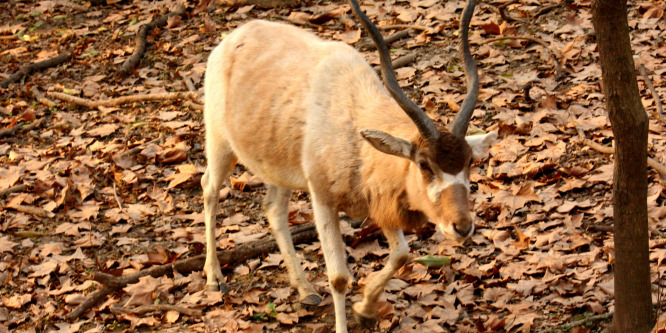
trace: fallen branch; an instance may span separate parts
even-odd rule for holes
[[[25,66],[15,73],[8,78],[4,80],[0,83],[0,87],[7,88],[9,84],[17,81],[33,72],[56,66],[67,61],[69,61],[72,56],[72,51],[66,51],[53,58],[48,59],[40,62],[30,64]]]
[[[548,13],[554,9],[559,7],[571,1],[565,0],[554,4],[543,6],[532,16],[532,19],[536,19],[538,17],[547,13]]]
[[[586,138],[581,141],[585,144],[596,151],[608,154],[613,154],[615,151],[613,147],[609,147],[601,145],[594,141]],[[658,172],[661,176],[661,177],[666,179],[666,166],[662,164],[656,160],[648,156],[647,160],[647,164]]]
[[[38,86],[32,86],[31,91],[34,96],[37,100],[39,102],[49,107],[49,108],[54,106],[57,104],[56,103],[47,98],[41,93],[37,87]]]
[[[16,124],[12,127],[8,129],[0,130],[0,137],[3,137],[13,135],[18,131],[22,132],[26,132],[36,128],[36,127],[40,126],[43,120],[44,119],[39,119],[34,121],[28,125],[27,124],[24,128],[22,123],[18,123]]]
[[[21,121],[10,128],[0,130],[0,137],[3,137],[12,135],[21,127],[23,123]]]
[[[519,22],[523,22],[527,21],[526,19],[518,18],[512,16],[507,13],[507,7],[511,5],[520,2],[517,0],[513,0],[508,2],[507,2],[497,7],[497,8],[502,19],[507,22],[512,22],[514,21]]]
[[[556,74],[556,79],[559,78],[563,75],[563,72],[559,62],[555,55],[550,49],[548,44],[544,41],[540,39],[534,37],[524,36],[503,36],[499,37],[488,39],[480,43],[481,45],[495,42],[505,40],[526,40],[534,42],[544,47],[544,48],[548,53],[552,62],[554,63]]]
[[[409,29],[405,30],[402,30],[388,37],[384,38],[385,43],[388,45],[396,41],[409,36]],[[376,49],[376,45],[371,38],[363,38],[357,45],[358,48],[362,50],[372,50]]]
[[[130,284],[137,283],[141,277],[150,275],[156,277],[171,273],[176,270],[179,274],[186,274],[193,271],[199,271],[203,269],[206,254],[202,254],[194,257],[182,260],[178,260],[174,262],[145,269],[132,274],[121,276],[114,276],[109,274],[98,272],[93,273],[93,279],[101,283],[103,287],[91,295],[78,308],[66,315],[67,319],[72,320],[76,319],[89,309],[94,306],[102,300],[108,295],[121,289]],[[272,236],[268,236],[259,240],[239,245],[230,250],[218,251],[217,256],[221,266],[233,265],[258,256],[272,252],[277,250],[277,245]],[[292,228],[292,237],[295,244],[317,240],[317,235],[314,223],[300,225]]]
[[[138,64],[145,51],[147,42],[147,36],[153,29],[162,27],[167,24],[167,20],[172,16],[181,15],[185,12],[185,6],[180,6],[172,12],[162,15],[158,19],[144,25],[140,28],[135,38],[135,49],[133,54],[124,62],[119,71],[119,74],[125,76],[133,68]]]
[[[153,304],[145,305],[129,309],[124,308],[117,304],[113,304],[115,305],[110,307],[111,312],[116,313],[123,313],[142,314],[150,312],[173,311],[179,312],[179,313],[193,317],[198,317],[202,316],[202,311],[200,310],[185,308],[185,307],[167,304],[161,304],[157,305]]]
[[[0,198],[13,193],[21,192],[29,188],[29,186],[24,184],[19,185],[15,186],[14,186],[1,191],[0,192]]]
[[[145,269],[132,274],[121,276],[114,276],[109,274],[98,272],[93,273],[93,279],[101,283],[102,288],[88,296],[86,300],[73,311],[66,315],[67,320],[75,320],[110,294],[119,290],[130,284],[138,282],[141,277],[149,275],[155,277],[162,276],[176,271],[180,274],[185,274],[195,271],[202,271],[205,260],[205,253],[191,258],[180,260],[174,262]],[[217,256],[221,266],[229,266],[243,262],[248,259],[269,253],[277,250],[277,244],[272,236],[267,236],[259,240],[239,245],[231,250],[217,251]],[[294,244],[298,244],[317,240],[317,234],[314,222],[291,227],[291,233]],[[352,227],[357,228],[363,220],[352,220]]]
[[[196,87],[195,87],[193,82],[191,78],[189,76],[185,76],[183,79],[184,82],[188,90],[189,91],[194,92],[196,91]]]
[[[152,144],[156,144],[163,140],[163,134],[160,134],[157,138],[139,145],[130,149],[127,153],[131,155],[137,154],[148,146]]]
[[[605,320],[610,319],[614,316],[614,312],[610,310],[610,312],[603,314],[596,315],[584,318],[585,319],[578,320],[558,326],[557,328],[562,331],[580,326],[590,322]],[[544,332],[546,331],[541,331]]]
[[[204,108],[203,104],[196,103],[192,102],[186,102],[182,105],[192,108],[191,109],[202,111],[204,110]]]
[[[124,96],[115,98],[97,101],[94,101],[58,92],[48,92],[47,95],[53,98],[69,102],[74,104],[91,108],[96,108],[100,106],[108,107],[119,106],[123,104],[137,102],[158,101],[175,100],[188,98],[189,99],[196,99],[198,95],[194,92],[176,92],[168,93],[148,94]]]
[[[516,0],[512,0],[501,4],[491,3],[486,5],[490,6],[495,13],[499,14],[502,19],[507,22],[511,22],[514,21],[523,23],[524,22],[529,22],[530,20],[534,20],[540,16],[549,12],[556,8],[560,7],[568,1],[564,1],[554,4],[543,6],[532,15],[528,18],[519,18],[509,15],[507,11],[507,7],[520,2]]]
[[[262,8],[287,8],[296,7],[300,2],[300,0],[221,0],[220,3],[227,6],[234,7],[238,7],[250,5],[255,5]]]
[[[378,26],[376,27],[380,30],[404,29],[412,29],[431,32],[434,31],[434,28],[423,26],[418,25],[398,24],[393,24],[395,25],[390,25]]]
[[[32,130],[40,126],[41,126],[42,123],[44,119],[42,118],[40,118],[21,128],[20,131],[23,132],[27,132]]]
[[[652,82],[646,71],[645,67],[642,63],[639,67],[640,72],[642,76],[646,86],[651,92],[656,105],[658,118],[663,122],[666,122],[664,115],[662,106],[660,98],[654,87]]]
[[[588,228],[588,230],[589,230],[597,232],[612,232],[614,231],[614,227],[613,226],[601,225],[593,225]]]
[[[580,141],[589,147],[599,152],[607,154],[615,154],[615,148],[611,147],[604,146],[586,137],[584,131],[577,125],[576,128]],[[651,157],[647,157],[647,164],[658,172],[662,178],[666,179],[666,166]],[[575,118],[570,111],[570,116],[573,120],[576,125]]]
[[[392,62],[393,69],[396,69],[404,67],[410,64],[415,61],[416,57],[416,53],[411,53],[404,56],[398,58],[393,61]],[[380,73],[380,66],[375,66],[374,69],[377,73]]]
[[[6,208],[15,210],[24,213],[37,216],[40,217],[48,217],[50,218],[55,217],[55,214],[38,207],[25,205],[7,205]]]
[[[125,213],[125,211],[119,198],[117,194],[116,185],[114,181],[113,183],[113,191],[114,197],[118,205],[120,211],[124,213]]]
[[[301,21],[295,20],[285,16],[277,15],[275,15],[270,17],[284,21],[292,24],[306,27],[318,30],[324,26],[312,23],[311,23],[307,21]]]

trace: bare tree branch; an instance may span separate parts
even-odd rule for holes
[[[0,86],[3,88],[7,88],[9,84],[17,81],[33,72],[56,66],[70,60],[73,53],[70,51],[66,51],[53,58],[48,59],[40,62],[30,64],[23,67],[18,71],[12,75],[8,78],[0,82]]]

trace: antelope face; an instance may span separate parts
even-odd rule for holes
[[[432,143],[420,139],[414,142],[379,131],[373,130],[366,130],[361,132],[362,136],[377,149],[385,153],[406,158],[411,161],[406,178],[408,199],[411,207],[424,213],[441,231],[459,241],[463,241],[473,233],[474,225],[470,210],[469,198],[470,188],[469,173],[473,158],[482,158],[487,152],[489,145],[498,137],[496,132],[462,138],[452,135],[448,131],[444,131],[436,142]]]

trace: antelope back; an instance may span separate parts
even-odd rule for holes
[[[216,94],[211,105],[207,105],[204,113],[205,123],[217,125],[207,127],[207,140],[223,140],[228,142],[241,162],[269,183],[279,186],[303,190],[310,189],[309,182],[324,183],[334,180],[353,178],[360,164],[360,150],[363,140],[359,135],[360,127],[370,124],[374,125],[388,122],[409,124],[409,120],[399,108],[387,106],[388,95],[372,69],[358,52],[344,43],[323,41],[310,33],[289,25],[264,21],[252,21],[232,32],[210,55],[206,76],[206,94]],[[351,191],[350,186],[340,184],[331,191],[336,192]]]

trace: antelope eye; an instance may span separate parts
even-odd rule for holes
[[[418,164],[420,169],[425,172],[432,172],[430,167],[427,162],[423,161],[422,162],[418,162],[420,163]]]

